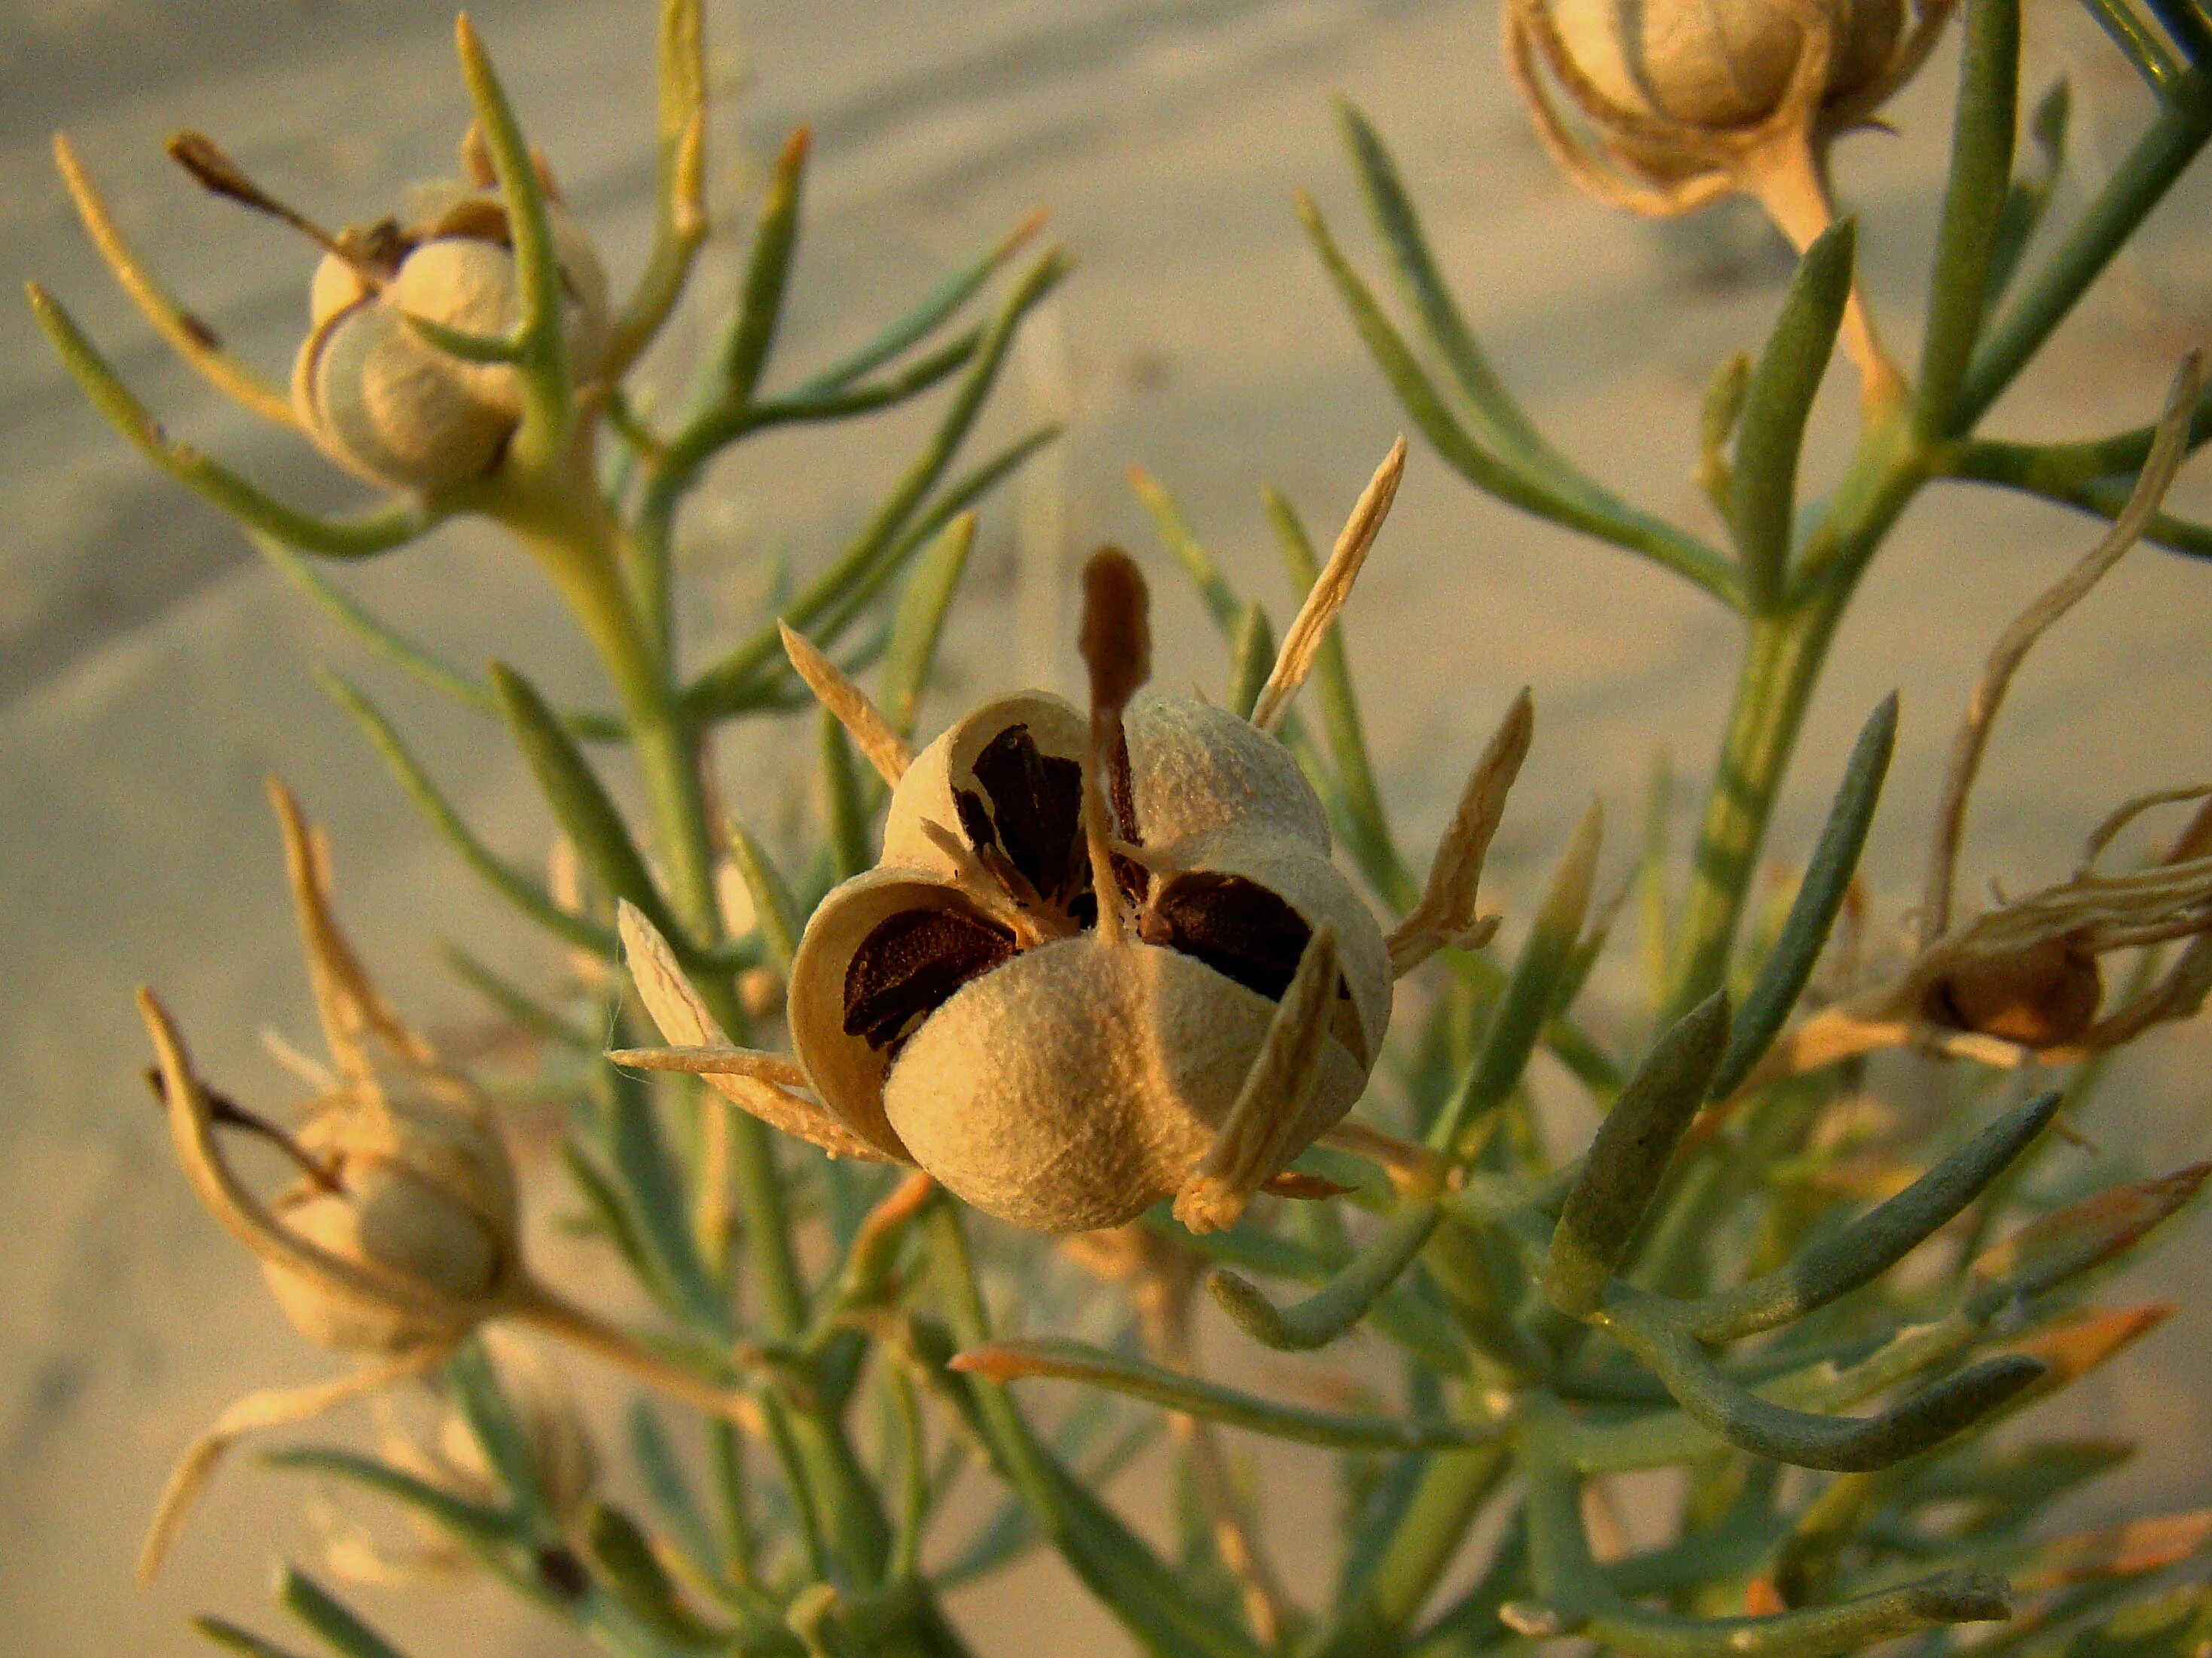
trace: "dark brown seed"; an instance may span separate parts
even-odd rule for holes
[[[1141,918],[1139,932],[1145,940],[1193,957],[1226,977],[1272,999],[1279,999],[1290,984],[1310,935],[1310,927],[1285,902],[1262,886],[1239,876],[1195,871],[1176,877],[1164,884]]]
[[[1073,878],[1080,860],[1081,768],[1076,761],[1042,754],[1025,724],[1007,726],[977,756],[972,770],[988,802],[998,841],[1015,866],[1046,901],[1064,905],[1077,887]]]
[[[2094,1023],[2101,999],[2101,977],[2094,954],[2075,938],[2046,939],[2005,958],[1972,963],[1936,981],[1923,998],[1923,1016],[1931,1023],[1955,1029],[1981,1032],[2035,1048],[2061,1046],[2078,1039]]]
[[[541,1547],[536,1553],[536,1563],[540,1581],[558,1597],[569,1600],[580,1600],[590,1588],[590,1577],[580,1557],[568,1546],[556,1545]]]
[[[872,931],[852,957],[844,976],[844,1033],[863,1036],[872,1048],[883,1050],[900,1042],[921,1018],[947,1000],[965,983],[1010,959],[1017,951],[1012,934],[993,923],[955,910],[921,908],[894,914]]]

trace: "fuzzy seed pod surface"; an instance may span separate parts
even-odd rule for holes
[[[1750,126],[1776,112],[1803,50],[1805,32],[1797,11],[1774,0],[1653,0],[1629,7],[1613,0],[1555,0],[1551,9],[1560,38],[1582,73],[1611,103],[1634,112],[1718,130]],[[1834,31],[1824,102],[1849,97],[1878,80],[1890,63],[1904,23],[1902,0],[1810,0],[1826,15]]]
[[[1376,920],[1330,860],[1327,817],[1285,749],[1241,718],[1195,701],[1140,695],[1126,709],[1123,751],[1106,767],[1117,899],[1132,915],[1133,935],[1103,940],[1081,822],[1086,721],[1060,698],[1032,694],[985,703],[916,755],[892,793],[881,863],[831,893],[811,920],[793,965],[789,1005],[798,1058],[832,1114],[886,1154],[915,1162],[975,1206],[1026,1227],[1058,1233],[1118,1224],[1178,1188],[1228,1117],[1309,939],[1323,926],[1334,932],[1341,969],[1317,1077],[1288,1139],[1287,1159],[1344,1115],[1358,1099],[1389,1018],[1393,978]]]
[[[352,242],[380,250],[374,270],[333,253],[325,257],[310,287],[312,330],[295,363],[292,399],[309,434],[333,460],[370,480],[426,491],[480,476],[495,465],[521,412],[516,372],[510,365],[465,362],[424,340],[404,319],[410,315],[473,335],[496,337],[513,329],[518,278],[503,207],[495,197],[454,185],[437,187],[428,210],[410,230],[356,236]],[[592,243],[566,210],[548,203],[564,292],[564,317],[573,371],[579,380],[591,379],[605,351],[609,321],[605,277]]]

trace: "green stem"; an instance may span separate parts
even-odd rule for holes
[[[1839,586],[1778,613],[1751,619],[1736,690],[1680,915],[1674,980],[1661,1025],[1671,1024],[1722,985],[1758,854],[1779,785],[1850,589]]]
[[[2183,76],[2164,100],[2162,110],[2083,217],[2038,273],[2033,282],[1975,350],[1958,406],[1954,429],[1965,433],[1995,403],[2212,136],[2212,83],[2200,70]]]
[[[722,935],[713,876],[714,838],[696,749],[697,732],[680,703],[667,654],[654,647],[622,580],[617,556],[620,527],[592,486],[588,457],[574,465],[518,477],[501,496],[498,515],[536,556],[584,628],[617,692],[646,785],[659,849],[669,869],[671,908],[696,943],[710,948]],[[826,1410],[793,1407],[788,1413],[788,1441],[811,1497],[823,1512],[841,1563],[864,1586],[879,1582],[889,1558],[890,1532],[885,1515],[841,1423]],[[769,1131],[757,1119],[733,1114],[731,1123],[733,1169],[765,1323],[773,1337],[793,1338],[805,1327],[809,1302],[794,1249],[784,1189]],[[730,980],[705,975],[696,987],[715,1017],[733,1032],[743,1032],[744,1017]]]

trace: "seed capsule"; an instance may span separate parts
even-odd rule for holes
[[[407,322],[410,316],[487,339],[506,336],[515,321],[517,276],[504,204],[497,196],[454,183],[429,187],[422,212],[404,230],[392,222],[342,233],[316,272],[310,295],[313,328],[295,363],[293,401],[308,433],[332,459],[368,479],[429,490],[478,477],[495,467],[522,413],[517,372],[510,364],[468,362],[434,345]],[[604,272],[590,239],[564,209],[547,203],[562,274],[568,349],[574,378],[587,381],[598,370],[607,341],[608,305]]]

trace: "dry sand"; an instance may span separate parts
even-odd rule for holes
[[[1275,480],[1318,525],[1334,519],[1403,422],[1302,244],[1289,197],[1310,185],[1355,250],[1366,245],[1327,103],[1343,88],[1382,125],[1480,330],[1541,424],[1635,499],[1705,523],[1689,476],[1697,392],[1720,357],[1760,338],[1787,267],[1724,227],[1653,231],[1571,195],[1534,149],[1496,67],[1493,9],[1417,0],[817,2],[717,10],[726,136],[758,159],[801,119],[817,142],[786,370],[848,343],[945,264],[1045,201],[1081,264],[1026,345],[993,429],[1066,402],[1075,416],[1018,557],[1012,495],[989,513],[939,703],[1070,668],[1065,575],[1089,544],[1112,537],[1165,569],[1121,473],[1133,459],[1168,482],[1240,583],[1282,602],[1256,494]],[[327,660],[374,685],[495,847],[533,857],[547,827],[495,732],[404,685],[323,626],[214,512],[152,474],[90,415],[12,301],[0,322],[0,1645],[25,1655],[194,1650],[182,1615],[201,1607],[258,1620],[270,1559],[314,1552],[299,1487],[239,1462],[219,1485],[157,1590],[134,1591],[127,1566],[167,1462],[189,1433],[245,1385],[327,1375],[184,1190],[144,1098],[130,987],[158,984],[215,1071],[249,1096],[283,1096],[252,1033],[307,1027],[259,778],[283,772],[332,831],[346,914],[403,1005],[470,1017],[428,948],[450,935],[526,972],[549,963],[418,824],[307,672]],[[324,468],[207,396],[136,321],[76,232],[45,156],[48,130],[64,124],[147,252],[228,338],[275,369],[296,340],[306,258],[285,237],[197,196],[158,157],[170,128],[207,127],[270,184],[337,219],[383,210],[400,181],[441,170],[464,115],[442,3],[16,0],[0,17],[0,263],[63,294],[172,426],[305,499],[349,499]],[[1535,688],[1539,743],[1501,843],[1494,890],[1524,917],[1549,851],[1591,789],[1630,823],[1655,744],[1688,772],[1707,764],[1731,666],[1730,628],[1680,582],[1482,501],[1420,447],[1351,623],[1382,768],[1410,845],[1435,831],[1464,763],[1515,686]],[[2212,776],[2212,570],[2150,550],[2134,554],[2023,675],[1979,797],[1965,867],[2019,890],[2063,872],[2085,829],[2128,792]],[[1772,842],[1781,856],[1805,847],[1844,742],[1876,697],[1903,686],[1905,727],[1869,862],[1886,917],[1910,900],[1942,750],[1986,641],[2094,532],[2042,504],[1939,490],[1916,505],[1844,629]],[[495,0],[476,12],[522,106],[620,277],[635,269],[647,226],[649,6]],[[1995,419],[2008,433],[2086,435],[2149,417],[2174,358],[2211,323],[2202,169]],[[693,649],[729,637],[775,551],[811,568],[848,531],[920,426],[906,419],[838,441],[776,440],[720,471],[691,539]],[[392,617],[465,662],[508,653],[563,692],[595,695],[589,663],[529,574],[483,536],[456,529],[347,578]],[[1878,302],[1908,349],[1939,188],[1950,52],[1895,110],[1902,135],[1853,140],[1841,167]],[[2064,1406],[2068,1419],[2154,1439],[2125,1494],[2175,1505],[2212,1492],[2212,1363],[2199,1309]],[[2156,1038],[2119,1079],[2094,1131],[2160,1169],[2206,1150],[2203,1029]],[[2070,72],[2082,117],[2066,215],[2143,118],[2143,100],[2085,18],[2050,0],[2031,9],[2029,86]],[[986,1651],[1128,1649],[1062,1571],[1041,1563],[957,1603]],[[362,1596],[418,1654],[565,1651],[494,1596]],[[1327,1494],[1319,1459],[1289,1455],[1267,1520],[1291,1582],[1319,1583]],[[730,745],[724,772],[772,827],[798,808],[806,736],[794,725]],[[1218,683],[1224,654],[1164,573],[1162,675]],[[2202,1223],[2129,1287],[2174,1295],[2212,1256]],[[1832,475],[1844,426],[1838,398],[1816,432],[1811,471]],[[733,203],[758,176],[723,146],[717,191]],[[2212,497],[2200,465],[2179,499],[2201,516]],[[1157,1524],[1157,1481],[1128,1492]],[[731,280],[723,247],[702,285]]]

